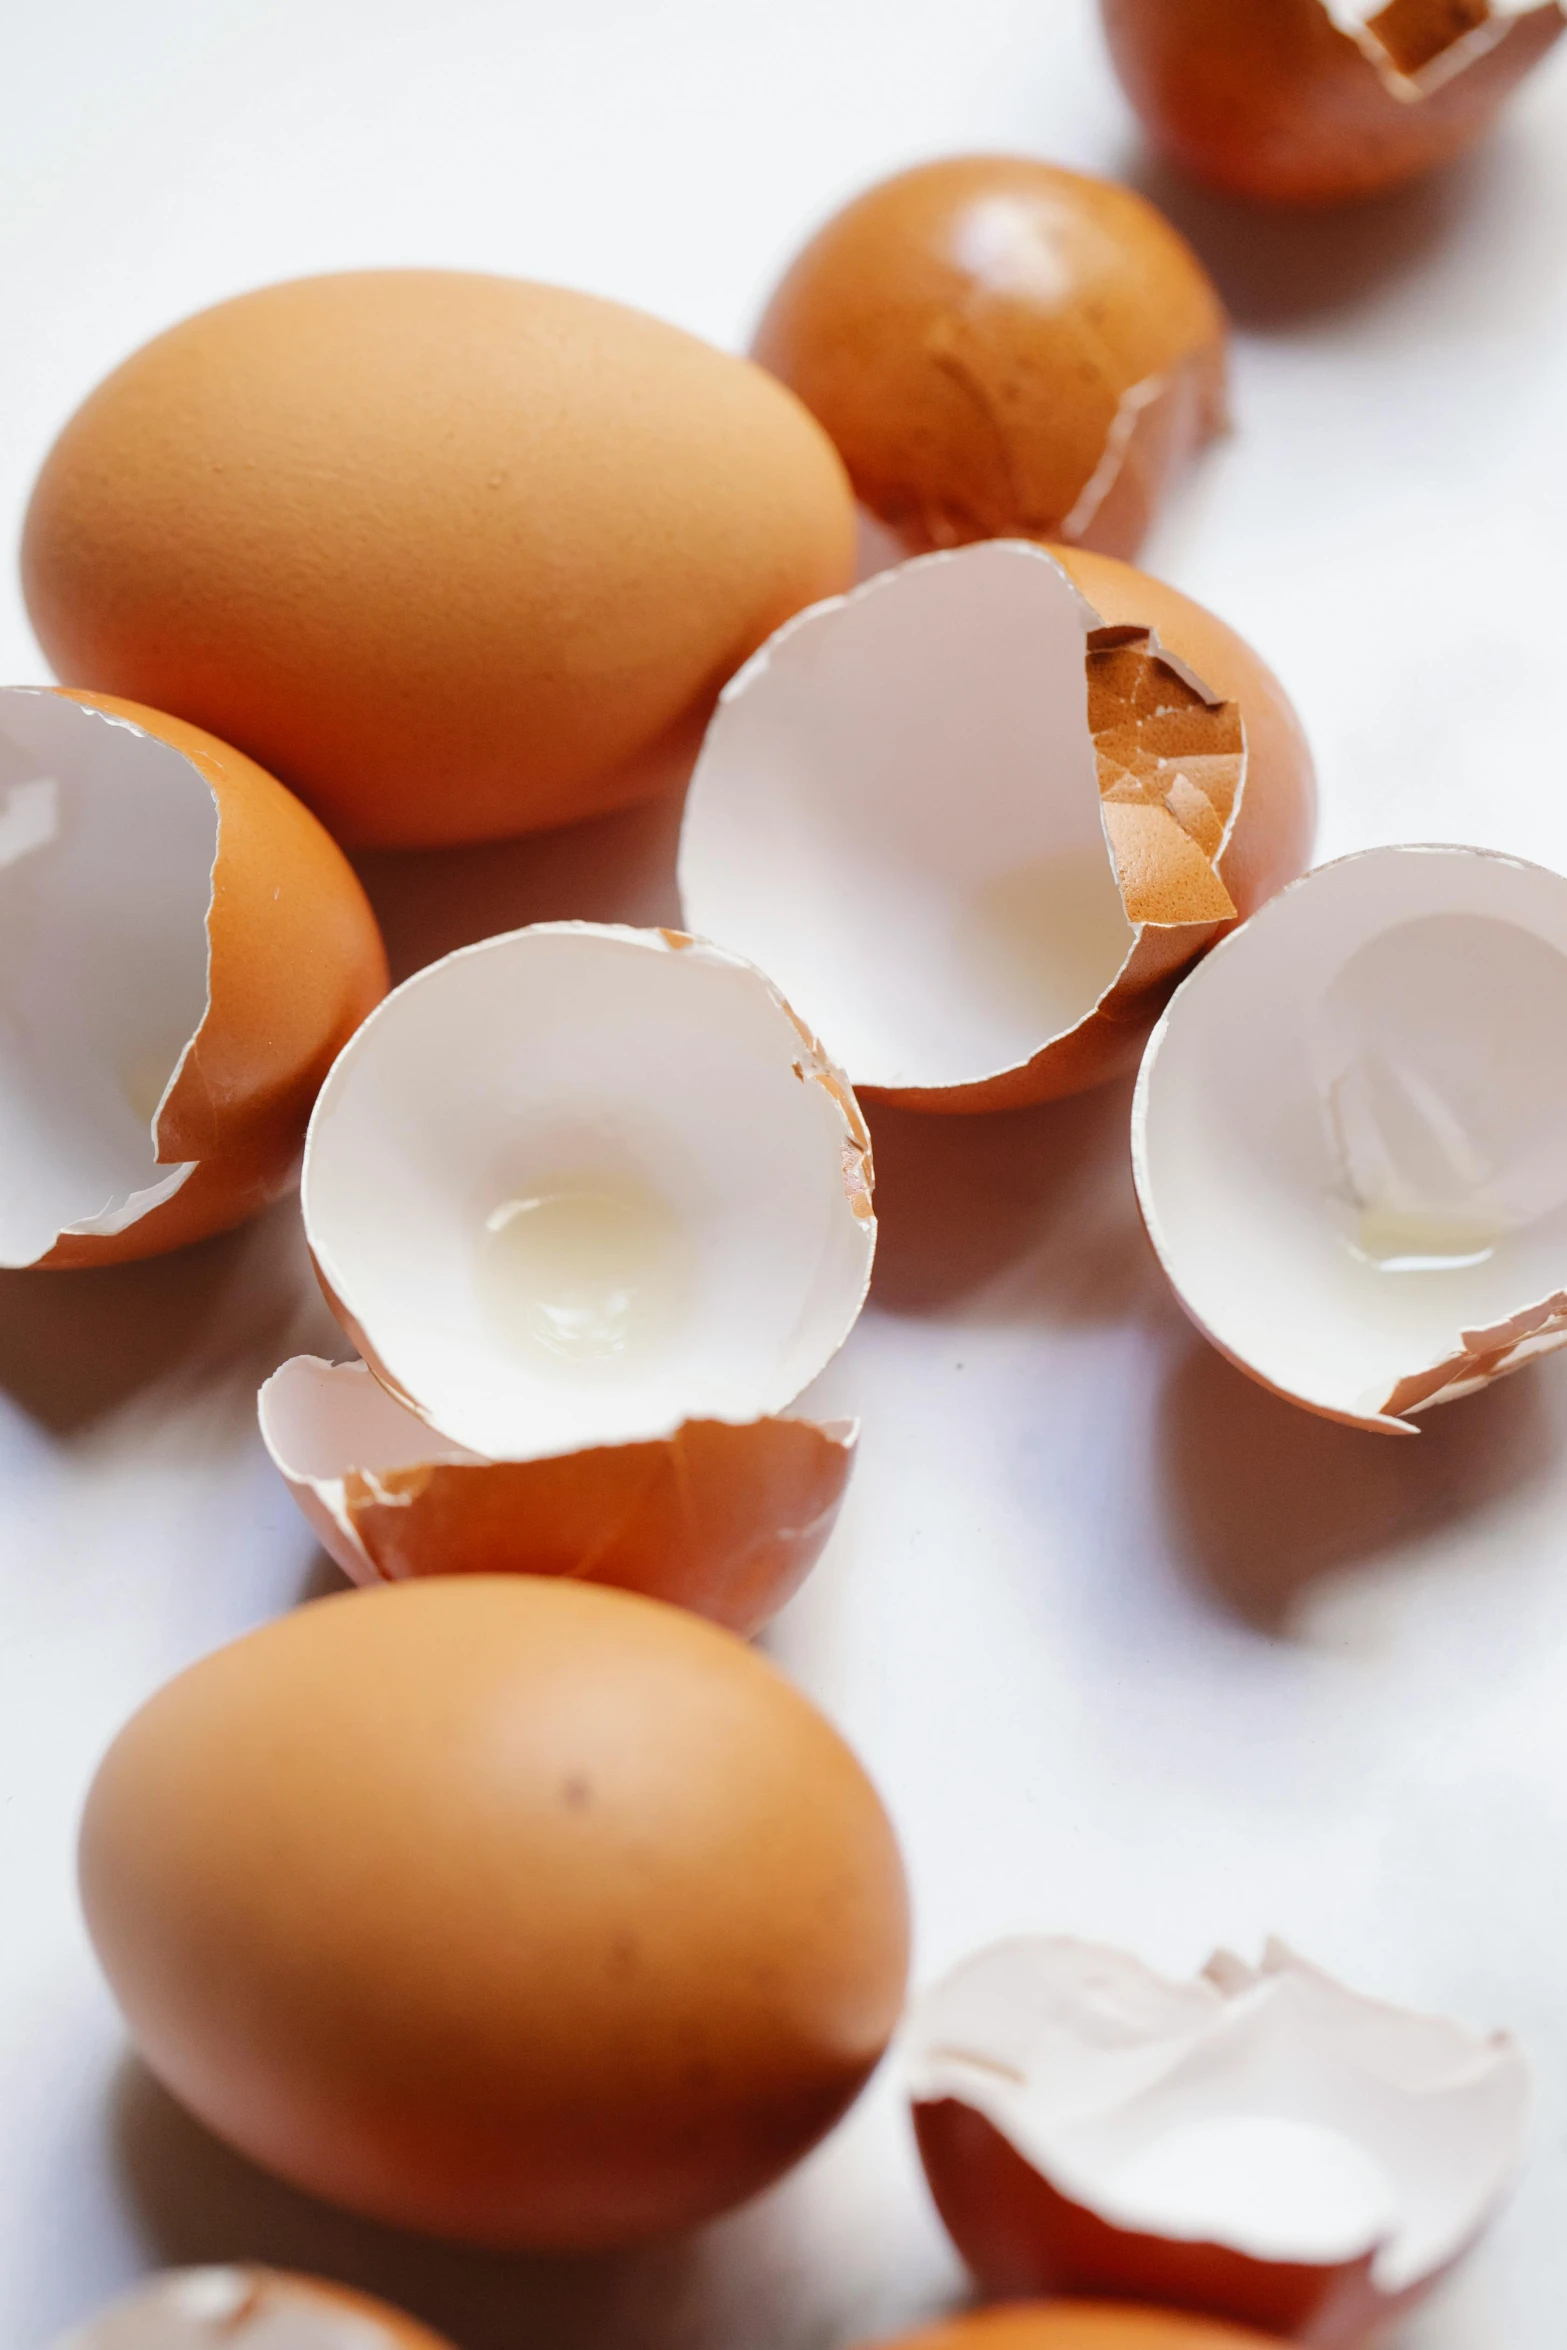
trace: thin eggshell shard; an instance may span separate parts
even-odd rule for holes
[[[450,2345],[411,2318],[385,2304],[335,2285],[249,2266],[168,2271],[140,2285],[56,2342],[52,2350],[450,2350]]]
[[[1395,98],[1413,105],[1480,61],[1503,41],[1519,18],[1558,13],[1556,0],[1543,12],[1539,0],[1320,0],[1335,26],[1358,44]]]
[[[687,1420],[755,1421],[783,1410],[835,1353],[864,1303],[874,1245],[868,1137],[849,1087],[764,976],[736,955],[674,933],[561,923],[505,935],[460,951],[404,982],[350,1042],[324,1086],[312,1121],[301,1187],[306,1231],[327,1296],[377,1378],[442,1436],[491,1461],[517,1461],[669,1437]]]
[[[1245,720],[1143,627],[1099,628],[1099,616],[1055,557],[1023,541],[995,541],[913,560],[790,622],[726,688],[692,781],[680,846],[679,883],[687,924],[750,955],[832,1036],[854,1085],[933,1108],[974,1109],[1051,1096],[1107,1075],[1140,1046],[1153,1011],[1150,989],[1202,949],[1238,911],[1221,874],[1248,780]]]
[[[1221,1953],[1195,1981],[1170,1982],[1117,1951],[1062,1938],[1003,1942],[965,1962],[918,2004],[906,2032],[905,2067],[928,2179],[958,2246],[991,2292],[1133,2293],[1328,2345],[1365,2342],[1460,2257],[1501,2204],[1519,2164],[1529,2108],[1528,2070],[1512,2042],[1362,1998],[1273,1943],[1257,1969]]]
[[[0,696],[0,1265],[85,1265],[156,1253],[235,1223],[276,1195],[293,1173],[314,1091],[339,1046],[386,986],[385,955],[357,878],[317,823],[271,777],[225,745],[163,714],[100,696],[13,687]]]
[[[1515,859],[1459,847],[1377,849],[1318,870],[1263,909],[1183,983],[1150,1042],[1133,1109],[1133,1156],[1140,1203],[1154,1246],[1186,1310],[1220,1349],[1264,1384],[1326,1416],[1410,1434],[1409,1412],[1464,1395],[1567,1341],[1567,1088],[1558,1045],[1567,1017],[1567,879]]]
[[[834,1527],[853,1466],[857,1432],[853,1424],[772,1418],[738,1426],[716,1421],[686,1422],[668,1437],[520,1462],[494,1462],[440,1439],[358,1364],[333,1365],[306,1356],[285,1364],[260,1391],[263,1441],[318,1538],[347,1576],[361,1584],[447,1574],[521,1572],[612,1584],[684,1606],[745,1635],[756,1631],[785,1603],[813,1566]]]

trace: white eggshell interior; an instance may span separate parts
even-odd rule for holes
[[[279,2280],[259,2282],[253,2274],[238,2269],[210,2268],[175,2272],[152,2280],[57,2342],[53,2350],[227,2350],[389,2350],[394,2338],[384,2324]]]
[[[1567,879],[1486,851],[1438,847],[1379,849],[1318,870],[1273,900],[1195,969],[1173,998],[1145,1056],[1133,1116],[1134,1163],[1143,1213],[1159,1256],[1189,1312],[1219,1345],[1269,1385],[1322,1411],[1399,1429],[1386,1408],[1400,1384],[1533,1307],[1548,1337],[1549,1306],[1567,1284]]]
[[[1335,2263],[1374,2254],[1373,2281],[1391,2295],[1435,2271],[1465,2245],[1505,2190],[1518,2163],[1528,2107],[1528,2073],[1512,2044],[1358,1997],[1273,1944],[1257,1971],[1225,1958],[1194,1983],[1168,1983],[1123,1954],[1076,1941],[1044,1938],[999,1944],[963,1964],[918,2005],[908,2029],[905,2062],[911,2096],[920,2103],[953,2097],[980,2112],[1061,2192],[1118,2227],[1182,2241],[1216,2242],[1263,2260]]]
[[[467,948],[408,980],[372,1015],[331,1071],[312,1119],[301,1189],[307,1232],[323,1276],[360,1334],[368,1359],[435,1429],[488,1458],[525,1458],[666,1434],[691,1416],[742,1421],[781,1409],[815,1376],[852,1326],[867,1287],[875,1224],[850,1204],[859,1165],[858,1131],[835,1074],[817,1057],[770,982],[734,955],[649,932],[574,924],[540,926]],[[652,1337],[621,1359],[565,1363],[496,1329],[485,1231],[497,1203],[551,1191],[561,1180],[652,1202],[680,1271]]]
[[[893,1088],[961,1086],[1019,1067],[1088,1017],[1116,980],[1134,945],[1105,837],[1087,708],[1086,639],[1097,618],[1058,563],[1036,546],[1002,540],[913,560],[795,618],[726,687],[692,780],[680,845],[679,882],[687,926],[755,960],[832,1043],[854,1083]]]
[[[158,1114],[207,1010],[208,920],[219,818],[211,790],[188,759],[129,723],[37,689],[0,690],[0,1267],[31,1265],[63,1234],[114,1234],[174,1194],[193,1169],[159,1163]]]
[[[440,1436],[380,1384],[362,1362],[331,1363],[316,1357],[295,1357],[284,1363],[260,1388],[257,1409],[264,1442],[284,1477],[327,1487],[338,1486],[352,1472],[377,1473],[435,1462],[478,1465],[483,1457]]]
[[[1461,33],[1425,65],[1412,73],[1401,73],[1377,37],[1373,22],[1388,4],[1388,0],[1320,0],[1338,29],[1355,39],[1396,97],[1417,102],[1475,63],[1501,41],[1516,18],[1536,13],[1553,0],[1491,0],[1483,22]]]

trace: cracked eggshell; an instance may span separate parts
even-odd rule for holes
[[[89,1792],[80,1846],[83,1905],[97,1954],[149,2065],[209,2129],[297,2187],[391,2224],[496,2247],[603,2248],[695,2225],[768,2186],[835,2124],[876,2066],[901,2010],[908,1942],[907,1892],[892,1826],[859,1763],[821,1714],[751,1647],[688,1614],[623,1592],[543,1578],[464,1576],[401,1584],[319,1600],[202,1659],[158,1692],[119,1735]]]
[[[804,1581],[834,1527],[854,1462],[857,1426],[775,1417],[739,1426],[712,1420],[687,1421],[668,1437],[519,1462],[493,1462],[440,1439],[357,1363],[332,1365],[308,1356],[286,1363],[260,1391],[260,1422],[269,1453],[327,1552],[359,1584],[445,1574],[528,1573],[610,1584],[684,1607],[745,1636],[760,1630]]]
[[[1267,0],[1101,0],[1111,53],[1125,90],[1152,138],[1180,165],[1224,192],[1274,204],[1327,205],[1377,194],[1454,160],[1483,137],[1515,89],[1562,33],[1563,13],[1553,0]]]
[[[251,292],[176,325],[125,361],[69,420],[40,473],[26,522],[22,563],[29,615],[57,673],[169,708],[241,745],[300,793],[339,838],[361,846],[427,846],[500,837],[599,814],[661,788],[660,748],[704,714],[722,682],[790,612],[847,584],[853,568],[853,499],[832,445],[795,398],[761,370],[638,311],[566,289],[456,271],[387,270],[311,278]]]
[[[588,1447],[668,1438],[693,1418],[746,1424],[783,1410],[826,1365],[856,1320],[867,1292],[875,1240],[869,1137],[851,1091],[768,978],[736,954],[674,932],[565,922],[539,925],[463,948],[405,981],[355,1034],[322,1087],[310,1125],[300,1191],[307,1240],[333,1308],[381,1384],[442,1435],[489,1460],[534,1461]]]
[[[1530,2102],[1527,2068],[1513,2043],[1358,1996],[1273,1943],[1256,1970],[1222,1952],[1195,1981],[1172,1983],[1119,1952],[1062,1937],[1000,1943],[965,1962],[917,2004],[905,2033],[905,2066],[922,2157],[935,2201],[962,2254],[990,2292],[1116,2295],[1202,2311],[1328,2350],[1356,2350],[1380,2337],[1470,2246],[1502,2203],[1520,2164]]]
[[[872,2350],[1278,2350],[1277,2338],[1184,2312],[1089,2301],[1019,2302],[964,2312],[876,2346]]]
[[[1152,1243],[1187,1313],[1223,1352],[1265,1386],[1325,1416],[1396,1434],[1414,1433],[1406,1414],[1465,1395],[1567,1341],[1567,1089],[1558,1043],[1567,1021],[1567,879],[1512,858],[1461,847],[1379,848],[1319,869],[1274,900],[1181,987],[1151,1040],[1135,1096],[1132,1131],[1137,1193]]]
[[[1083,543],[1118,556],[1135,556],[1166,489],[1226,421],[1227,320],[1217,292],[1188,243],[1134,190],[1027,158],[979,155],[928,163],[872,187],[829,221],[798,256],[772,297],[755,338],[754,355],[796,392],[834,440],[862,504],[913,553],[989,538],[1029,537]]]
[[[693,777],[680,843],[679,882],[687,924],[752,956],[832,1038],[857,1089],[921,1109],[967,1112],[1051,1099],[1130,1070],[1177,971],[1305,863],[1315,803],[1310,754],[1281,688],[1242,642],[1199,607],[1111,558],[997,540],[909,562],[790,622],[726,688]]]
[[[318,822],[271,777],[231,747],[174,718],[102,695],[15,688],[0,691],[0,1126],[5,1136],[5,1174],[0,1180],[0,1266],[86,1267],[154,1255],[241,1222],[291,1181],[314,1095],[335,1054],[387,987],[386,961],[371,909],[351,868]]]
[[[382,2302],[335,2284],[251,2266],[210,2267],[165,2272],[138,2286],[55,2343],[54,2350],[451,2350],[451,2345],[409,2317]]]

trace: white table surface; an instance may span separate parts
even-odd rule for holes
[[[1197,239],[1238,319],[1237,430],[1165,521],[1147,560],[1246,628],[1295,692],[1321,759],[1324,854],[1402,838],[1472,839],[1567,866],[1563,709],[1567,579],[1567,54],[1546,68],[1486,156],[1442,183],[1349,218],[1265,221],[1179,189],[1146,159],[1082,0],[140,0],[13,0],[0,41],[0,677],[40,678],[9,552],[30,480],[58,423],[111,363],[174,318],[247,285],[330,266],[418,261],[541,275],[621,296],[738,345],[778,267],[813,219],[884,169],[943,150],[1012,147],[1141,179]],[[1410,2350],[1561,2350],[1567,2290],[1567,1358],[1433,1417],[1417,1445],[1331,1428],[1263,1395],[1204,1349],[1175,1309],[1136,1228],[1121,1088],[1060,1107],[973,1124],[878,1118],[883,1244],[873,1302],[820,1397],[865,1419],[864,1459],[839,1535],[769,1644],[854,1739],[892,1804],[913,1872],[922,1978],[1001,1930],[1040,1927],[1113,1938],[1176,1970],[1276,1929],[1366,1989],[1517,2029],[1538,2062],[1541,2105],[1530,2174],[1483,2254],[1409,2333]],[[208,2140],[135,2067],[81,1934],[71,1878],[74,1818],[95,1759],[126,1712],[182,1662],[334,1580],[259,1451],[256,1381],[301,1345],[338,1353],[287,1208],[178,1260],[86,1277],[0,1276],[0,2345],[22,2350],[160,2263],[245,2256],[310,2267],[388,2292],[474,2350],[823,2350],[938,2306],[961,2290],[885,2082],[791,2183],[694,2242],[609,2262],[482,2259],[398,2238],[311,2205]],[[424,876],[372,875],[400,963],[461,935],[543,915],[666,911],[671,824],[659,809]]]

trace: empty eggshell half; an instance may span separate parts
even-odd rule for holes
[[[1119,2294],[1202,2311],[1338,2350],[1371,2340],[1460,2256],[1496,2211],[1520,2163],[1529,2105],[1528,2071],[1513,2042],[1359,1997],[1274,1942],[1256,1970],[1223,1953],[1193,1982],[1169,1982],[1120,1952],[1061,1937],[1002,1942],[963,1963],[917,2005],[906,2033],[906,2068],[922,2156],[937,2206],[963,2255],[990,2292]]]
[[[451,2350],[446,2342],[412,2319],[381,2302],[333,2284],[249,2266],[200,2268],[162,2273],[139,2286],[55,2343],[54,2350]]]
[[[1147,583],[1177,623],[1175,632],[1131,619],[1140,575],[1104,558],[1086,558],[1122,605],[1108,626],[1063,561],[1025,541],[994,541],[912,560],[789,622],[726,688],[693,777],[680,844],[679,881],[687,925],[752,957],[832,1038],[856,1087],[921,1108],[969,1112],[1072,1093],[1132,1066],[1175,973],[1303,862],[1313,800],[1309,755],[1282,694],[1254,656],[1196,608]],[[1239,652],[1240,698],[1228,699],[1191,666],[1176,641],[1184,615]],[[1260,774],[1251,757],[1249,708],[1260,705],[1267,751]],[[1231,861],[1245,872],[1247,892],[1231,892]]]
[[[1562,33],[1564,14],[1555,0],[1313,0],[1105,0],[1100,0],[1112,56],[1128,95],[1152,136],[1183,166],[1224,191],[1265,202],[1323,205],[1374,195],[1453,161],[1485,134],[1511,95]]]
[[[334,1556],[358,1579],[511,1568],[624,1583],[750,1630],[783,1602],[825,1541],[853,1461],[853,1430],[779,1419],[847,1336],[866,1295],[875,1237],[868,1136],[851,1091],[766,978],[733,954],[671,933],[566,923],[539,926],[464,949],[405,982],[354,1038],[321,1090],[301,1179],[305,1227],[324,1289],[384,1394],[352,1366],[291,1363],[263,1393],[262,1421],[275,1458]]]
[[[495,1462],[440,1439],[357,1363],[334,1365],[306,1356],[286,1363],[260,1391],[260,1422],[268,1450],[321,1543],[345,1574],[360,1584],[435,1574],[525,1572],[607,1583],[680,1605],[745,1635],[760,1629],[803,1582],[833,1530],[853,1465],[857,1425],[776,1417],[735,1425],[711,1419],[686,1421],[667,1436],[526,1461]]]
[[[1327,1416],[1398,1434],[1413,1433],[1406,1414],[1465,1395],[1567,1341],[1567,1078],[1559,1044],[1567,1024],[1567,879],[1512,858],[1462,846],[1378,848],[1317,870],[1266,907],[1180,988],[1149,1045],[1133,1109],[1133,1158],[1139,1198],[1151,1240],[1188,1314],[1234,1362],[1274,1390]]]
[[[757,334],[754,356],[796,392],[834,440],[864,506],[913,553],[1001,535],[1060,539],[1134,556],[1166,489],[1226,420],[1226,324],[1223,303],[1193,250],[1156,209],[1132,189],[1023,156],[974,155],[930,161],[869,188],[828,222],[798,256],[772,297]]]
[[[349,865],[316,820],[267,774],[234,750],[178,720],[104,697],[11,687],[0,700],[0,1267],[83,1266],[152,1255],[237,1223],[278,1193],[293,1175],[314,1093],[337,1051],[387,986],[384,954],[369,905]]]

